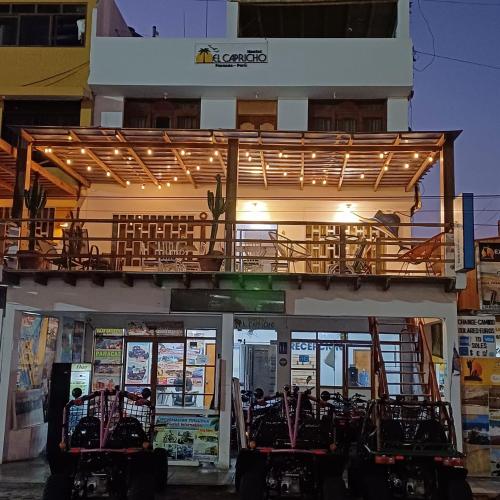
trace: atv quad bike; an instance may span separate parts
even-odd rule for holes
[[[272,496],[294,496],[302,498],[315,497],[325,500],[344,500],[346,493],[346,488],[342,476],[346,462],[345,454],[337,452],[334,442],[333,413],[332,406],[328,401],[330,395],[325,393],[319,401],[311,396],[311,390],[300,392],[297,387],[292,391],[286,386],[284,392],[270,399],[259,399],[253,400],[248,412],[247,427],[247,448],[240,451],[236,465],[235,484],[241,500],[258,500]]]
[[[472,500],[471,490],[466,480],[467,472],[463,464],[463,455],[457,451],[450,404],[440,401],[424,401],[386,398],[372,401],[369,405],[360,437],[357,462],[350,465],[352,470],[362,482],[361,487],[364,500],[413,499],[444,500]]]
[[[70,500],[78,498],[101,497],[106,495],[117,500],[154,500],[154,491],[162,491],[166,488],[168,472],[168,460],[166,450],[159,448],[153,450],[152,441],[154,430],[154,410],[149,400],[151,392],[146,388],[140,396],[125,391],[113,390],[98,391],[86,396],[81,397],[81,389],[76,389],[72,392],[75,399],[67,404],[64,411],[63,434],[61,445],[61,457],[52,475],[47,479],[43,494],[43,500]]]

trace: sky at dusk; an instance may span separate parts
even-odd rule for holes
[[[496,226],[500,213],[500,53],[500,0],[414,0],[412,4],[411,27],[415,51],[433,52],[433,36],[435,54],[497,66],[498,70],[467,64],[416,54],[414,78],[414,96],[411,107],[411,127],[415,130],[464,130],[456,143],[455,155],[457,192],[473,192],[476,196],[476,236],[496,235]],[[145,36],[151,36],[152,26],[156,24],[162,37],[219,37],[225,35],[225,0],[116,0],[129,25]],[[438,168],[425,178],[422,189],[424,197],[439,195]],[[424,206],[419,218],[423,220],[436,220],[437,200],[424,198]],[[498,198],[484,198],[495,193]],[[429,27],[425,22],[422,12],[427,19]]]

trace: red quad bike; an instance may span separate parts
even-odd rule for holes
[[[470,487],[466,480],[467,472],[463,465],[463,455],[457,451],[455,437],[453,420],[449,403],[438,401],[420,401],[384,398],[372,401],[369,405],[360,438],[358,452],[358,462],[350,464],[360,481],[364,500],[413,499],[440,500],[473,500]]]
[[[154,408],[149,400],[151,393],[148,389],[144,389],[141,396],[124,391],[114,390],[103,390],[81,397],[81,389],[75,389],[72,395],[76,398],[65,406],[63,426],[63,438],[60,446],[62,453],[56,470],[47,480],[43,494],[43,500],[72,500],[76,499],[107,496],[117,500],[154,500],[155,491],[164,491],[167,485],[168,467],[167,451],[159,447],[153,450],[152,441],[154,433]]]
[[[236,465],[235,484],[241,500],[260,500],[273,496],[293,496],[301,498],[320,498],[324,500],[342,500],[346,498],[347,492],[342,476],[346,463],[346,457],[337,451],[337,447],[334,442],[334,430],[332,405],[327,402],[331,394],[323,393],[323,400],[317,400],[311,396],[311,389],[301,392],[296,388],[292,391],[286,386],[284,392],[269,400],[262,399],[252,402],[248,412],[247,427],[247,448],[240,451]]]

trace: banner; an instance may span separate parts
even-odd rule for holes
[[[457,320],[458,326],[459,350],[459,356],[495,357],[496,353],[496,320],[494,316],[459,316]]]
[[[154,442],[154,447],[162,447],[166,449],[170,460],[185,461],[199,461],[216,462],[218,455],[219,417],[161,415],[156,418],[156,424]]]

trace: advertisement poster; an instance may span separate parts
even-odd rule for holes
[[[126,380],[125,383],[135,385],[150,384],[151,366],[150,368],[151,358],[151,352],[152,342],[128,342],[127,347]]]
[[[465,357],[461,359],[461,376],[463,385],[467,385],[500,386],[500,359],[498,358]]]
[[[83,355],[83,347],[85,331],[85,323],[81,321],[74,321],[73,333],[72,352],[72,363],[81,363]]]
[[[117,386],[121,386],[121,373],[122,367],[119,365],[110,365],[98,364],[100,365],[95,365],[94,370],[92,382],[92,390],[95,391],[107,389],[112,390]]]
[[[92,366],[91,364],[83,363],[74,363],[71,368],[70,385],[69,397],[71,397],[73,389],[80,388],[82,392],[82,395],[86,395],[90,393],[90,378]]]
[[[158,354],[157,381],[158,385],[175,385],[178,383],[182,385],[184,353],[184,343],[158,343]]]
[[[95,341],[95,349],[94,360],[96,365],[103,364],[122,364],[123,340],[122,338],[101,338],[97,337]]]
[[[480,260],[478,276],[480,289],[481,307],[483,311],[495,314],[500,314],[500,242],[479,242],[479,256]]]
[[[172,321],[168,322],[130,322],[127,326],[127,334],[131,336],[150,336],[152,335],[170,337],[180,337],[184,336],[184,323],[181,321]]]
[[[125,330],[121,328],[95,328],[94,332],[96,336],[107,336],[109,337],[124,336]]]
[[[170,460],[175,461],[197,461],[216,462],[218,454],[218,443],[219,417],[180,416],[168,415],[162,415],[157,417],[157,426],[155,431],[154,443],[155,447],[162,447],[166,449]]]
[[[494,316],[459,316],[457,320],[458,326],[459,350],[460,356],[491,357],[496,357],[496,321]]]

